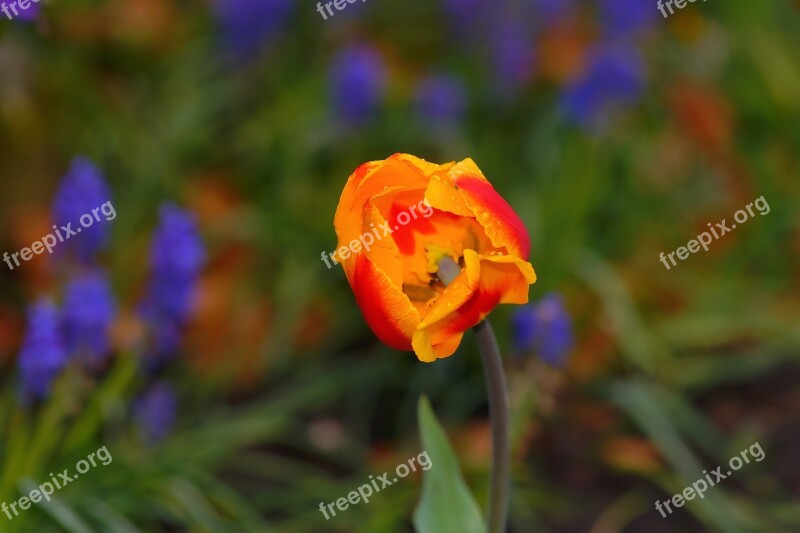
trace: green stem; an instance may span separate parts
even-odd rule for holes
[[[484,319],[474,328],[482,360],[487,390],[493,445],[491,482],[488,521],[488,533],[504,533],[507,520],[510,485],[510,465],[509,410],[507,389],[501,354],[492,328],[488,320]],[[449,285],[462,270],[450,257],[444,257],[439,262],[438,276],[445,286]]]
[[[506,381],[500,351],[492,328],[488,320],[484,319],[474,328],[482,360],[486,382],[493,443],[491,484],[488,523],[488,533],[505,533],[508,510],[510,487],[510,469],[509,410]]]

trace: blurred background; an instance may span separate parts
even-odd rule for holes
[[[105,444],[114,459],[56,493],[55,504],[31,508],[12,521],[0,514],[1,531],[183,531],[378,532],[409,531],[421,484],[419,472],[327,521],[318,503],[331,502],[422,451],[415,412],[419,395],[428,395],[459,457],[466,481],[481,505],[486,501],[491,447],[482,372],[471,332],[455,355],[428,365],[382,345],[366,327],[341,269],[327,269],[319,255],[336,247],[332,218],[346,179],[359,164],[405,151],[438,163],[472,157],[528,226],[537,275],[529,307],[499,307],[491,317],[508,365],[514,453],[511,532],[800,531],[800,364],[800,188],[800,1],[695,1],[665,19],[652,0],[366,0],[324,17],[311,0],[51,0],[0,24],[0,252],[16,252],[110,200],[117,215],[14,268],[0,267],[0,501],[10,502]],[[766,454],[664,519],[654,507],[757,441]],[[770,207],[668,271],[658,259],[761,196]]]

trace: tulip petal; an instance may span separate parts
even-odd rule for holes
[[[473,176],[488,182],[484,175],[472,158],[465,158],[465,159],[452,166],[449,171],[449,174],[453,177],[463,175],[468,175]]]
[[[453,332],[442,340],[433,345],[434,353],[437,358],[444,358],[453,355],[459,346],[465,332],[461,331],[459,332]]]
[[[510,255],[520,257],[527,260],[530,252],[530,240],[525,226],[511,207],[494,189],[488,181],[481,177],[470,175],[459,175],[453,180],[466,204],[480,223],[485,229],[486,234],[496,248],[505,248]]]
[[[536,281],[536,275],[531,264],[519,258],[510,256],[482,256],[481,261],[479,293],[495,293],[500,295],[498,303],[523,304],[527,303],[529,298],[529,286]]]
[[[465,267],[457,277],[448,285],[423,318],[417,329],[423,329],[443,319],[466,302],[474,293],[478,287],[481,269],[480,259],[477,253],[469,249],[464,251]]]
[[[456,351],[463,337],[463,331],[457,332],[453,332],[446,336],[443,336],[439,343],[433,344],[429,331],[426,328],[415,332],[412,339],[412,347],[419,360],[425,362],[432,362],[439,358],[443,358],[448,357]]]
[[[407,351],[411,350],[411,338],[420,319],[419,314],[401,288],[396,286],[383,271],[376,267],[372,261],[362,254],[358,253],[351,283],[357,302],[367,323],[381,341],[393,348]]]
[[[507,256],[480,256],[470,249],[465,254],[465,262],[479,262],[479,285],[469,298],[455,311],[445,315],[442,319],[434,323],[427,321],[425,340],[438,357],[445,357],[451,354],[444,350],[436,350],[437,346],[452,346],[453,335],[461,335],[465,330],[475,326],[499,303],[514,303],[523,304],[528,302],[529,284],[534,282],[536,278],[532,265],[520,259]],[[451,286],[466,274],[463,270]],[[424,356],[429,357],[431,352],[425,351]],[[433,308],[440,304],[437,300]],[[419,353],[415,347],[415,351],[419,357]],[[415,336],[420,332],[419,328]]]
[[[439,210],[461,216],[466,216],[470,217],[474,216],[472,212],[467,205],[464,199],[459,193],[457,188],[447,176],[441,178],[438,176],[433,176],[430,181],[425,192],[425,198],[432,207]]]
[[[370,250],[364,252],[375,265],[388,275],[393,284],[399,287],[403,286],[403,266],[399,258],[398,246],[390,236],[384,237],[382,227],[386,221],[372,200],[364,208],[363,216],[365,231],[363,235],[371,233],[375,240],[370,246]]]
[[[384,161],[372,162],[362,165],[350,176],[341,196],[334,219],[334,226],[341,246],[362,235],[365,231],[362,221],[362,211],[369,200],[379,194],[386,194],[391,192],[418,189],[424,190],[427,186],[427,179],[419,169],[409,172],[409,163],[404,160],[396,158]]]
[[[428,331],[424,329],[414,332],[412,339],[412,348],[420,361],[427,362],[434,362],[437,358],[432,345]]]
[[[424,176],[428,177],[433,175],[438,172],[445,172],[455,165],[455,163],[448,163],[440,165],[431,163],[410,154],[397,153],[387,158],[390,160],[396,160],[407,164],[417,172],[421,172]]]

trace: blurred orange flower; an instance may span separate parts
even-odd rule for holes
[[[566,23],[555,24],[544,29],[539,40],[540,60],[540,73],[543,79],[560,84],[565,83],[577,77],[585,70],[587,50],[592,42],[592,36],[583,26],[576,21],[570,21]]]
[[[643,474],[657,474],[662,468],[662,462],[660,454],[654,444],[647,440],[636,437],[617,436],[612,438],[601,447],[601,454],[606,464],[619,470]]]
[[[471,159],[436,165],[407,154],[395,154],[387,159],[362,164],[350,177],[341,196],[334,221],[340,247],[333,257],[341,263],[366,321],[376,335],[386,344],[396,349],[415,352],[420,360],[427,362],[452,355],[460,343],[464,331],[478,323],[499,303],[528,303],[528,286],[537,280],[532,266],[527,260],[530,246],[529,237],[523,223],[509,205],[494,189]],[[461,272],[447,287],[438,279],[439,260],[450,256],[461,268]]]

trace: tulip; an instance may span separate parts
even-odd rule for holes
[[[464,331],[474,327],[484,370],[492,431],[492,469],[486,530],[490,533],[503,533],[506,528],[510,487],[509,413],[506,384],[500,352],[492,328],[485,318],[498,303],[527,304],[529,287],[537,278],[528,259],[530,244],[524,225],[506,201],[497,193],[472,160],[436,165],[407,154],[396,154],[387,159],[363,164],[350,177],[341,196],[334,221],[340,247],[330,258],[341,263],[366,321],[376,335],[386,344],[397,349],[415,352],[420,360],[427,362],[452,355],[460,344]]]
[[[537,278],[528,260],[530,246],[529,237],[523,223],[505,200],[497,193],[472,160],[436,165],[407,154],[395,154],[387,159],[362,164],[350,177],[342,193],[334,221],[339,247],[332,259],[341,263],[367,324],[384,343],[399,350],[413,351],[421,361],[428,362],[452,355],[460,344],[464,331],[477,325],[500,303],[524,304],[528,302],[528,288]],[[446,257],[458,267],[449,285],[442,279],[439,266]]]

